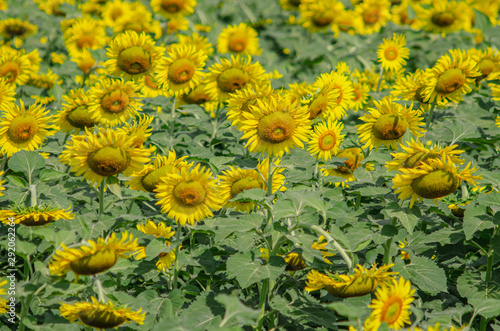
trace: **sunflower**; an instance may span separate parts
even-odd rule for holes
[[[465,151],[455,149],[459,145],[454,145],[443,147],[437,144],[431,145],[429,141],[427,145],[430,147],[425,147],[419,139],[415,140],[412,138],[410,142],[406,142],[407,146],[402,144],[400,145],[404,152],[398,153],[391,153],[393,160],[391,161],[387,161],[385,166],[390,170],[397,170],[401,168],[413,168],[417,167],[428,159],[437,158],[443,159],[447,157],[454,163],[463,164],[464,160],[457,156]]]
[[[324,119],[331,116],[335,119],[340,120],[346,113],[347,109],[351,107],[354,91],[353,85],[349,78],[346,76],[337,72],[332,72],[325,74],[321,74],[312,86],[311,93],[318,93],[314,99],[309,104],[310,118],[316,118],[320,113]],[[323,115],[323,111],[328,112]]]
[[[126,82],[122,79],[117,79],[103,78],[89,90],[88,95],[90,99],[88,106],[88,110],[92,115],[92,119],[97,122],[101,123],[105,125],[114,126],[127,121],[130,117],[138,115],[138,111],[142,105],[137,99],[141,96],[137,93],[138,87],[132,80]]]
[[[5,111],[7,111],[13,104],[15,100],[15,99],[16,91],[15,93],[16,86],[13,84],[9,84],[5,78],[0,78],[0,110]]]
[[[221,63],[214,63],[209,69],[206,80],[207,84],[206,87],[207,91],[213,100],[218,100],[220,103],[226,101],[230,96],[229,94],[248,85],[253,86],[258,86],[268,84],[269,77],[259,62],[251,64],[251,57],[239,55],[235,56],[231,55],[231,60],[223,58],[221,59]]]
[[[393,178],[393,188],[396,189],[394,193],[399,194],[398,198],[403,200],[411,197],[410,209],[416,201],[422,202],[424,198],[431,199],[439,199],[452,193],[461,185],[462,179],[472,185],[475,185],[475,181],[483,178],[480,176],[472,174],[477,171],[478,167],[471,167],[471,163],[468,163],[466,167],[462,170],[451,161],[449,157],[443,157],[443,159],[435,158],[428,159],[415,168],[399,168],[400,173]]]
[[[342,158],[347,158],[343,165],[335,168],[327,168],[324,166],[320,168],[324,176],[334,176],[343,178],[342,182],[334,182],[335,187],[340,185],[344,188],[347,184],[346,183],[356,180],[353,174],[356,168],[360,167],[361,163],[364,159],[363,151],[359,148],[349,148],[340,150],[335,157]]]
[[[73,25],[65,31],[63,36],[68,53],[73,56],[80,54],[85,49],[93,50],[102,48],[108,41],[106,34],[105,27],[101,22],[90,17],[77,18]]]
[[[170,19],[180,14],[184,16],[188,16],[194,13],[194,8],[197,4],[196,0],[151,0],[150,4],[152,8],[154,13],[158,13],[165,17],[165,18]]]
[[[302,83],[296,83],[288,84],[288,90],[286,90],[291,99],[291,102],[298,100],[299,102],[303,100],[308,95],[310,90],[312,89],[311,85],[304,82],[300,82]]]
[[[59,76],[55,73],[53,73],[51,69],[48,69],[48,72],[45,74],[39,74],[31,73],[30,77],[26,83],[26,85],[33,86],[44,89],[49,90],[55,86],[56,84],[60,85],[63,81],[59,80]]]
[[[20,52],[14,51],[3,52],[0,56],[0,78],[4,79],[6,83],[11,84],[24,85],[29,78],[31,74],[38,71],[38,67],[33,67],[28,56],[21,51]]]
[[[440,33],[443,37],[448,33],[462,30],[466,30],[470,28],[469,10],[467,3],[462,1],[436,0],[430,3],[430,6],[414,6],[413,8],[419,21],[418,28],[422,28],[426,31],[433,33]]]
[[[91,296],[92,303],[86,302],[79,302],[72,304],[61,303],[60,312],[62,317],[66,318],[72,323],[78,320],[88,326],[100,329],[116,328],[121,325],[133,321],[140,325],[143,324],[146,312],[141,313],[142,309],[134,312],[129,308],[116,308],[110,300],[107,304],[98,302],[96,298]]]
[[[426,70],[425,75],[425,80],[426,84],[423,92],[426,102],[436,102],[440,105],[445,104],[449,101],[458,103],[462,100],[463,95],[472,91],[471,85],[475,82],[476,77],[481,76],[481,72],[478,69],[478,64],[463,52],[458,50],[450,51],[452,57],[447,54],[441,57],[436,63],[434,67]]]
[[[92,119],[92,115],[88,111],[89,98],[83,90],[84,89],[79,89],[75,90],[70,90],[67,95],[63,96],[64,101],[61,109],[55,117],[54,122],[62,131],[69,132],[75,131],[77,133],[86,128],[90,128],[98,124],[98,122]]]
[[[259,46],[259,42],[257,32],[251,27],[244,23],[237,25],[227,26],[220,34],[218,38],[217,47],[218,53],[229,53],[240,54],[259,55],[263,52]]]
[[[178,45],[182,46],[186,46],[191,45],[193,46],[197,49],[195,50],[199,50],[203,51],[209,58],[214,52],[213,46],[208,40],[208,38],[201,36],[197,33],[193,33],[191,36],[185,35],[178,35],[178,39],[179,39]]]
[[[188,157],[176,158],[176,154],[175,151],[170,151],[167,156],[156,155],[153,162],[144,166],[140,171],[135,172],[130,175],[131,179],[127,183],[131,189],[149,192],[153,192],[161,181],[161,177],[171,173],[180,173],[180,169],[188,169],[193,165],[184,160]]]
[[[231,121],[231,125],[241,128],[242,122],[246,118],[241,114],[245,112],[250,112],[250,106],[256,105],[257,99],[264,100],[272,96],[275,92],[270,84],[264,84],[260,86],[247,86],[243,88],[237,90],[233,93],[231,93],[230,97],[227,101],[227,106],[228,110],[227,115],[227,119]]]
[[[326,246],[327,246],[328,242],[325,237],[322,235],[317,239],[319,240],[312,243],[311,247],[312,249],[319,250],[321,253],[323,257],[324,262],[329,264],[333,264],[332,263],[328,258],[332,256],[334,256],[337,254],[329,252]]]
[[[60,157],[61,162],[70,166],[72,171],[78,176],[83,174],[83,177],[90,182],[91,186],[98,187],[105,178],[122,173],[127,176],[134,172],[142,169],[144,163],[149,162],[150,153],[154,151],[154,148],[135,147],[135,137],[129,136],[123,132],[117,132],[111,129],[99,129],[95,134],[86,129],[85,134],[81,136],[73,136],[72,139],[66,146]]]
[[[166,227],[165,223],[161,222],[157,224],[150,220],[146,223],[142,223],[137,225],[137,229],[143,233],[153,235],[157,238],[166,238],[166,245],[170,246],[171,243],[168,239],[172,237],[175,233],[170,226]],[[164,272],[172,266],[175,261],[176,257],[175,251],[171,251],[167,253],[163,252],[158,255],[158,260],[156,264],[158,271]]]
[[[38,149],[46,137],[52,135],[55,127],[49,123],[51,120],[51,116],[49,116],[49,110],[45,110],[41,105],[32,105],[26,110],[23,101],[19,101],[20,107],[15,105],[3,113],[0,119],[0,146],[2,146],[2,153],[5,153],[9,157],[20,150],[25,150],[32,151]]]
[[[354,11],[357,16],[362,18],[354,21],[354,27],[356,31],[360,34],[367,34],[378,33],[381,29],[381,28],[387,24],[391,17],[390,8],[391,4],[389,0],[365,0],[360,4],[355,7]]]
[[[141,96],[145,98],[154,98],[161,95],[167,97],[170,95],[167,89],[161,87],[159,83],[155,80],[154,75],[144,75],[140,80],[136,81],[136,83],[139,89]]]
[[[298,100],[292,103],[287,95],[278,95],[265,101],[257,99],[257,104],[250,106],[250,112],[241,113],[245,118],[240,129],[244,134],[241,139],[248,139],[245,146],[252,152],[258,152],[262,153],[267,152],[267,156],[274,156],[281,157],[284,152],[290,153],[290,148],[300,147],[304,146],[303,142],[306,141],[311,130],[306,107],[298,105]]]
[[[406,41],[404,35],[400,35],[394,34],[391,39],[384,39],[384,41],[378,48],[377,54],[378,56],[378,60],[381,64],[383,69],[395,72],[404,67],[409,56],[409,50],[406,46]]]
[[[151,12],[140,2],[133,2],[129,4],[130,9],[118,18],[112,26],[114,34],[117,35],[126,31],[134,31],[139,34],[143,32],[147,34],[154,34],[154,39],[157,39],[161,37],[163,31],[160,25],[159,21],[153,19]]]
[[[282,9],[282,10],[295,11],[299,10],[299,7],[302,1],[300,0],[280,0],[280,5]]]
[[[7,311],[7,306],[8,300],[4,299],[5,298],[0,297],[0,314],[6,313]],[[2,287],[10,282],[7,281],[9,280],[2,280],[4,281],[0,281],[0,296],[3,296],[7,294],[6,289]]]
[[[472,59],[478,63],[478,68],[482,75],[476,78],[477,81],[484,80],[491,80],[500,78],[500,53],[498,50],[488,47],[487,49],[483,50],[472,49],[468,50],[468,53]]]
[[[327,161],[333,156],[336,155],[343,140],[346,135],[341,135],[341,131],[344,127],[343,123],[327,119],[329,120],[317,124],[314,128],[314,132],[311,133],[309,142],[307,143],[309,153],[319,159]]]
[[[359,83],[365,84],[369,86],[370,90],[375,92],[379,83],[379,78],[380,74],[374,70],[377,68],[374,66],[370,69],[366,69],[362,72],[355,68],[352,75],[353,79]],[[383,90],[389,88],[389,86],[383,77],[380,83],[380,90]]]
[[[3,196],[4,195],[1,191],[4,191],[5,190],[5,186],[4,188],[3,183],[6,181],[1,179],[3,177],[4,173],[3,169],[2,171],[1,169],[0,174],[0,196]]]
[[[361,296],[371,293],[379,286],[383,286],[386,285],[393,280],[393,276],[398,273],[386,271],[393,266],[393,264],[385,265],[378,268],[375,263],[371,269],[367,269],[358,264],[353,274],[349,275],[341,274],[333,274],[329,275],[323,274],[315,270],[311,270],[308,275],[308,280],[305,289],[307,291],[315,291],[325,288],[332,296],[343,298]]]
[[[368,102],[369,97],[370,88],[368,84],[356,82],[353,82],[354,95],[352,100],[351,101],[351,108],[355,111],[357,111],[364,108]]]
[[[403,328],[405,324],[410,324],[410,304],[415,300],[413,296],[416,290],[411,288],[411,283],[402,277],[397,280],[392,278],[392,282],[386,286],[378,288],[375,294],[377,296],[368,307],[373,309],[372,313],[365,322],[365,330],[369,331],[373,331],[377,330],[383,322],[387,323],[389,328],[397,330]]]
[[[383,144],[388,148],[397,149],[397,142],[401,143],[404,134],[409,130],[414,136],[419,137],[423,135],[424,129],[420,127],[424,125],[422,117],[418,116],[418,112],[412,109],[413,105],[407,107],[396,103],[389,97],[385,97],[380,102],[374,101],[376,108],[370,108],[370,113],[360,118],[366,124],[357,125],[360,142],[365,144],[363,148],[377,149]]]
[[[333,0],[302,0],[299,7],[300,13],[300,19],[299,23],[305,28],[312,32],[324,31],[333,25],[338,14],[344,10],[344,6],[341,1]]]
[[[119,133],[123,132],[126,135],[133,138],[133,142],[131,146],[138,148],[142,146],[152,134],[152,128],[149,127],[155,116],[144,115],[143,117],[139,116],[138,119],[134,119],[132,123],[126,123],[122,128],[116,128],[116,132]]]
[[[430,104],[426,101],[424,91],[426,86],[425,75],[425,71],[418,68],[414,73],[408,73],[405,77],[401,77],[397,79],[395,83],[391,86],[393,90],[391,91],[391,95],[399,99],[410,101],[419,101],[421,108],[426,109],[430,108]]]
[[[108,48],[106,55],[109,59],[105,63],[108,73],[117,77],[122,76],[127,80],[132,79],[139,80],[148,75],[153,73],[157,62],[165,52],[165,48],[156,46],[152,38],[143,32],[139,34],[134,31],[127,31],[115,37]]]
[[[18,38],[22,40],[26,39],[29,36],[36,34],[37,30],[37,26],[29,23],[28,21],[23,21],[19,19],[13,18],[2,20],[0,22],[0,36],[1,34],[6,41],[10,40],[14,38]]]
[[[103,6],[101,14],[102,19],[105,25],[109,27],[113,27],[119,19],[121,17],[131,12],[132,8],[130,3],[120,0],[114,0],[112,1],[107,1],[105,5]]]
[[[156,198],[161,199],[155,204],[160,204],[162,212],[167,214],[182,226],[184,226],[186,222],[193,225],[205,218],[213,216],[212,210],[219,210],[222,206],[223,202],[218,189],[217,180],[213,176],[211,172],[198,164],[193,169],[182,168],[179,173],[176,172],[160,177],[160,181],[155,190],[156,194]]]
[[[69,220],[74,219],[74,215],[70,213],[70,208],[62,209],[46,206],[25,207],[17,206],[9,210],[0,210],[0,222],[7,224],[11,222],[8,220],[14,218],[14,224],[22,224],[26,226],[40,226],[48,224],[48,223],[62,219]]]
[[[177,100],[177,105],[179,106],[187,104],[196,104],[202,106],[205,110],[210,111],[207,109],[212,109],[217,108],[218,102],[211,99],[211,96],[207,93],[206,89],[206,85],[203,81],[187,93],[180,96]]]
[[[61,5],[68,4],[72,6],[74,6],[75,2],[74,0],[45,0],[40,2],[39,3],[38,5],[40,10],[44,11],[45,13],[49,15],[60,16],[66,16],[66,12],[61,7]]]
[[[171,49],[168,54],[168,57],[162,59],[155,70],[155,80],[173,96],[179,96],[186,93],[191,89],[201,82],[205,75],[203,71],[207,57],[207,55],[202,51],[197,49],[193,46],[176,46]]]
[[[175,34],[175,35],[180,31],[185,31],[189,30],[189,22],[183,15],[179,14],[169,19],[167,23],[167,31],[166,29],[167,34]]]
[[[92,275],[106,271],[115,265],[119,257],[126,258],[136,255],[135,258],[138,259],[137,255],[142,247],[138,245],[137,238],[134,239],[132,235],[125,231],[119,240],[114,232],[106,239],[99,237],[97,241],[90,240],[78,247],[72,248],[68,248],[65,244],[61,243],[62,250],[56,250],[53,255],[48,267],[51,274],[62,276],[72,271],[77,275]]]

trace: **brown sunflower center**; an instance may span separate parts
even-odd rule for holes
[[[320,149],[325,150],[331,150],[336,145],[337,139],[335,132],[328,130],[321,134],[319,138],[318,137],[318,142]]]
[[[106,112],[113,113],[119,113],[126,110],[129,104],[129,97],[127,93],[121,90],[116,90],[107,94],[102,98],[101,102],[101,106]]]
[[[384,52],[385,59],[391,61],[395,60],[398,56],[398,49],[395,47],[388,47]]]
[[[2,77],[6,80],[7,84],[12,82],[16,79],[19,74],[21,70],[18,64],[15,62],[9,61],[11,62],[8,62],[4,63],[0,69],[0,77]]]
[[[481,79],[487,76],[492,72],[495,70],[495,64],[492,60],[488,59],[483,59],[483,60],[479,62],[479,70],[481,71],[482,75]]]
[[[373,25],[377,23],[380,17],[380,12],[378,8],[370,7],[372,8],[368,8],[363,14],[363,20],[366,25]]]
[[[182,182],[176,185],[173,191],[173,194],[176,200],[181,204],[185,206],[195,206],[204,202],[206,196],[206,192],[203,186],[200,182],[191,180],[192,181]]]
[[[148,75],[147,74],[144,78],[144,82],[146,86],[147,86],[151,89],[156,90],[158,87],[158,85],[152,77]]]
[[[250,177],[246,177],[238,180],[233,183],[230,190],[231,198],[233,198],[238,194],[246,190],[252,189],[255,188],[263,188],[263,184],[262,181],[256,178]]]
[[[414,180],[411,185],[412,188],[415,193],[424,198],[433,199],[443,197],[452,193],[457,189],[461,182],[461,180],[451,173],[447,171],[442,169],[438,169],[433,171]]]
[[[384,114],[376,121],[372,128],[374,136],[379,139],[384,140],[394,140],[398,139],[403,136],[406,132],[408,128],[409,124],[402,116],[390,114]]]
[[[148,51],[139,46],[134,46],[124,50],[120,52],[117,58],[117,66],[123,71],[131,75],[141,74],[147,71],[151,68],[151,57]]]
[[[340,173],[349,174],[353,173],[356,168],[360,165],[360,162],[364,160],[364,156],[360,153],[362,153],[361,149],[355,148],[353,149],[346,149],[339,152],[336,156],[340,158],[346,158],[348,159],[344,162],[344,166],[339,166],[337,169]]]
[[[328,11],[318,12],[313,15],[312,20],[315,26],[320,27],[325,27],[329,25],[334,21],[335,15],[334,11],[330,10],[326,10]]]
[[[257,129],[259,137],[263,140],[269,143],[277,144],[289,139],[293,134],[295,130],[296,124],[294,119],[289,113],[281,112],[275,112],[270,114],[263,117],[259,122]]]
[[[249,74],[241,69],[237,68],[229,68],[220,74],[217,79],[217,85],[223,92],[230,93],[245,86],[245,85],[250,79]]]
[[[5,27],[5,31],[11,39],[12,38],[17,36],[21,36],[27,32],[27,31],[26,27],[16,24],[12,24],[14,25],[8,25]]]
[[[183,96],[183,100],[188,104],[197,104],[199,105],[209,101],[211,99],[210,98],[206,91],[204,85],[198,85],[187,94]]]
[[[400,298],[398,297],[394,297],[394,298],[385,304],[382,310],[381,319],[383,321],[384,321],[390,325],[398,320],[401,314],[403,304]]]
[[[352,100],[352,101],[356,101],[360,100],[362,96],[362,91],[357,88],[355,88],[354,91],[354,96]]]
[[[440,27],[447,27],[453,24],[455,20],[453,13],[449,12],[440,12],[433,14],[431,18],[432,23]]]
[[[92,119],[87,107],[83,106],[78,106],[67,114],[66,119],[72,126],[80,129],[84,129],[86,127],[92,127],[96,125],[97,123]]]
[[[35,136],[38,131],[39,127],[37,122],[34,117],[29,115],[24,115],[26,116],[21,116],[14,118],[11,122],[8,130],[7,135],[12,142],[20,144],[31,140]]]
[[[177,60],[171,64],[168,70],[168,76],[169,80],[176,84],[182,84],[188,82],[193,76],[196,70],[195,65],[190,59],[186,58],[182,58]]]
[[[177,172],[177,168],[171,165],[168,165],[161,167],[152,171],[147,174],[141,179],[141,183],[144,188],[149,192],[153,192],[156,187],[160,182],[161,177],[171,173]]]
[[[328,105],[328,101],[326,97],[322,94],[318,94],[310,104],[309,107],[309,119],[314,119],[318,117],[326,110]]]
[[[85,36],[80,37],[76,42],[78,49],[89,48],[90,48],[94,45],[95,41],[95,39],[91,36],[87,35],[83,35]]]
[[[49,223],[53,221],[55,217],[48,215],[42,213],[38,219],[37,221],[33,215],[31,215],[20,222],[20,223],[26,226],[41,226]]]
[[[161,3],[161,7],[166,11],[170,13],[176,13],[182,10],[184,6],[184,5],[183,1],[179,0],[163,0]]]
[[[115,175],[125,170],[129,166],[130,162],[130,157],[128,153],[122,149],[118,147],[112,146],[106,146],[95,151],[89,154],[87,161],[89,168],[97,174],[106,177]]]
[[[238,53],[239,53],[243,52],[246,48],[248,40],[249,39],[245,37],[247,36],[236,34],[232,34],[228,39],[228,49],[233,52]]]
[[[110,14],[111,17],[113,21],[115,21],[120,17],[123,15],[123,11],[121,7],[114,7]]]
[[[444,94],[448,94],[453,92],[463,86],[466,80],[466,75],[460,69],[456,68],[452,68],[447,70],[439,76],[437,83],[435,88],[438,93]]]
[[[378,285],[377,281],[372,277],[364,277],[362,276],[355,279],[348,285],[344,286],[340,286],[336,288],[332,286],[327,286],[326,289],[330,294],[336,297],[344,298],[362,296],[366,295],[374,291]]]
[[[111,311],[107,310],[103,310],[94,308],[79,312],[78,315],[83,323],[91,327],[102,329],[114,328],[120,325],[126,321],[126,318],[123,316],[118,316]]]
[[[70,267],[72,271],[79,275],[91,275],[99,273],[107,270],[114,266],[118,259],[118,255],[115,250],[109,249],[105,249],[92,254],[78,259],[70,263]]]

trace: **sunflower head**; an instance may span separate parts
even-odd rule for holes
[[[240,24],[226,27],[219,36],[218,40],[217,51],[220,53],[232,53],[239,54],[260,55],[262,51],[259,47],[257,33],[253,28],[241,22]]]
[[[328,120],[329,121],[322,122],[315,126],[314,131],[311,135],[311,139],[308,143],[308,151],[319,159],[328,160],[339,151],[339,147],[341,144],[345,135],[341,135],[341,131],[343,128],[343,124],[336,121]]]

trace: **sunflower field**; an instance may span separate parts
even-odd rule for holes
[[[144,330],[153,331],[327,330],[500,331],[500,0],[0,0],[0,331]]]

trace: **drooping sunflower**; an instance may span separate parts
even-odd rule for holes
[[[356,168],[360,167],[361,163],[364,159],[363,151],[359,148],[348,148],[340,150],[335,157],[344,158],[348,159],[344,162],[344,166],[339,166],[335,168],[329,168],[326,166],[321,167],[322,175],[329,176],[334,176],[343,178],[343,180],[339,182],[333,182],[335,186],[340,186],[344,187],[348,185],[347,183],[356,180],[353,174]]]
[[[61,7],[61,5],[65,4],[69,4],[73,6],[75,4],[75,0],[46,0],[38,2],[39,9],[43,11],[49,15],[60,16],[64,17],[67,13]]]
[[[343,123],[329,119],[315,125],[314,130],[311,134],[308,144],[308,149],[309,153],[319,159],[327,161],[339,151],[339,148],[345,136],[341,134],[341,131],[344,127]]]
[[[218,53],[229,53],[240,54],[259,55],[263,52],[259,45],[258,34],[253,28],[244,23],[240,23],[239,25],[232,25],[225,27],[218,37],[217,48]]]
[[[26,226],[40,226],[48,224],[48,223],[62,219],[69,220],[74,219],[74,215],[70,213],[70,208],[65,209],[61,209],[48,206],[38,206],[30,207],[16,206],[8,210],[0,210],[0,222],[6,224],[10,223],[9,219],[14,218],[14,224],[22,224]]]
[[[97,82],[89,91],[88,95],[90,99],[88,106],[88,110],[92,115],[93,120],[104,125],[114,126],[125,122],[131,117],[138,115],[138,111],[142,105],[139,100],[140,95],[137,93],[138,87],[133,81],[125,81],[122,79],[111,79],[106,77]]]
[[[426,31],[433,33],[440,33],[443,37],[448,33],[470,29],[469,7],[467,3],[462,1],[436,0],[431,2],[430,1],[430,6],[412,6],[415,12],[419,21],[418,28],[422,28]]]
[[[110,59],[105,62],[108,73],[117,77],[123,76],[126,79],[140,80],[144,77],[153,73],[157,63],[165,52],[165,48],[157,46],[150,36],[145,33],[140,33],[128,30],[114,38],[107,51],[106,56]]]
[[[387,24],[391,17],[390,9],[391,3],[389,0],[365,0],[360,4],[355,6],[354,13],[362,19],[353,21],[355,30],[360,34],[365,34],[365,35],[379,32],[383,26]]]
[[[332,296],[343,298],[361,296],[371,293],[379,286],[382,286],[382,288],[393,280],[393,276],[397,274],[397,272],[386,271],[393,266],[393,264],[385,265],[378,268],[375,263],[370,269],[364,268],[358,264],[353,274],[349,275],[341,274],[333,274],[329,275],[323,274],[315,270],[311,270],[308,275],[308,279],[305,289],[307,291],[315,291],[325,288]]]
[[[188,92],[202,81],[205,75],[203,71],[208,56],[202,51],[197,49],[193,46],[176,46],[171,49],[168,54],[168,57],[162,59],[156,68],[154,77],[157,82],[173,96],[177,97]]]
[[[14,38],[18,38],[22,40],[32,35],[36,34],[37,30],[37,26],[30,23],[17,18],[8,18],[0,21],[0,36],[1,34],[6,41],[10,40]]]
[[[281,157],[285,152],[289,153],[291,148],[297,147],[302,148],[311,130],[309,116],[306,106],[299,106],[297,101],[291,102],[288,95],[278,95],[264,101],[257,99],[257,104],[250,106],[250,112],[241,113],[245,118],[240,129],[244,134],[241,139],[248,139],[245,146],[252,152],[267,153],[268,156],[274,156]]]
[[[300,18],[299,23],[305,28],[312,32],[325,31],[329,27],[331,27],[334,23],[338,14],[344,10],[344,6],[341,1],[333,0],[302,0],[299,7],[300,13]]]
[[[405,106],[396,103],[389,97],[385,97],[380,102],[374,101],[376,108],[370,108],[370,113],[360,118],[366,124],[357,125],[360,142],[365,144],[363,148],[377,149],[383,144],[388,148],[397,149],[397,144],[401,142],[404,134],[409,131],[416,137],[422,136],[425,130],[422,126],[424,125],[423,118],[419,116],[417,111],[412,109],[413,105]]]
[[[68,51],[72,56],[76,56],[86,49],[93,49],[91,50],[99,49],[106,45],[108,40],[105,29],[105,26],[98,20],[88,17],[83,17],[75,20],[71,26],[64,33],[63,38],[64,36],[65,45]]]
[[[378,56],[378,62],[380,62],[384,70],[397,71],[403,67],[404,67],[409,56],[409,50],[406,46],[406,42],[405,37],[402,33],[401,35],[394,34],[391,39],[385,39],[384,37],[384,41],[378,48],[377,54]]]
[[[430,158],[425,161],[420,163],[416,168],[402,168],[398,169],[400,173],[393,178],[393,188],[396,189],[394,193],[399,194],[398,198],[404,200],[411,197],[410,204],[410,209],[416,201],[422,202],[424,198],[429,199],[439,199],[452,193],[461,185],[462,179],[472,185],[475,185],[475,181],[483,178],[479,175],[472,175],[478,170],[478,166],[472,167],[470,161],[465,168],[460,170],[458,165],[455,165],[448,156],[444,156],[443,159],[437,158]]]
[[[49,90],[55,86],[56,84],[60,84],[64,81],[60,80],[59,81],[59,76],[50,69],[47,70],[49,71],[45,74],[31,74],[30,77],[26,83],[26,85],[33,86],[44,89]]]
[[[411,324],[409,316],[410,316],[410,304],[413,302],[416,289],[411,289],[411,285],[410,281],[406,281],[402,276],[398,280],[394,279],[390,280],[393,281],[387,286],[379,287],[375,293],[376,297],[368,307],[374,309],[365,322],[364,326],[366,331],[373,331],[377,330],[383,322],[386,322],[391,329],[397,330],[403,328],[405,324]]]
[[[231,60],[223,58],[221,59],[221,63],[214,63],[209,69],[206,79],[207,84],[206,87],[207,91],[213,100],[217,100],[220,102],[224,102],[230,97],[230,93],[234,93],[235,91],[244,87],[247,85],[256,86],[268,84],[269,77],[259,62],[251,64],[251,57],[239,55],[235,56],[231,55]]]
[[[9,84],[5,78],[0,78],[0,110],[3,111],[7,111],[13,104],[15,100],[15,98],[14,98],[16,94],[15,90],[16,86],[13,84]]]
[[[141,170],[130,175],[131,179],[127,183],[131,189],[149,192],[153,192],[161,182],[160,178],[170,173],[180,173],[181,168],[188,169],[193,165],[184,160],[188,157],[176,158],[176,154],[175,151],[170,151],[167,156],[156,155],[153,162],[144,166]]]
[[[478,68],[482,75],[476,78],[477,81],[484,80],[489,80],[498,79],[500,76],[500,53],[498,50],[488,47],[487,49],[483,50],[472,49],[468,50],[468,53],[472,59],[478,63]]]
[[[72,172],[75,172],[77,176],[83,175],[84,179],[88,180],[93,187],[98,187],[106,177],[114,176],[122,172],[126,177],[135,171],[139,171],[145,163],[150,161],[149,157],[154,148],[147,149],[141,146],[136,148],[135,143],[135,137],[129,136],[123,132],[117,132],[111,129],[99,129],[95,134],[86,128],[85,134],[80,136],[72,136],[72,140],[66,145],[60,157],[61,162],[70,166]]]
[[[151,0],[150,3],[154,13],[158,13],[165,17],[165,18],[170,19],[180,14],[184,16],[188,16],[194,13],[194,8],[198,2],[195,0]]]
[[[425,71],[425,80],[426,84],[423,93],[426,102],[436,102],[440,105],[445,104],[449,101],[458,103],[462,100],[463,95],[472,91],[471,87],[477,77],[482,75],[479,70],[477,62],[471,59],[464,51],[456,50],[452,50],[449,55],[443,55],[436,63],[434,67],[430,68]]]
[[[92,275],[103,272],[114,266],[119,258],[127,258],[135,256],[135,259],[139,259],[138,255],[142,247],[138,245],[137,238],[125,231],[119,240],[114,232],[107,239],[100,237],[96,241],[90,240],[78,247],[68,248],[65,244],[61,243],[62,250],[56,250],[53,255],[48,267],[51,274],[62,276],[72,271],[77,275]]]
[[[256,105],[257,101],[255,100],[259,99],[263,100],[269,97],[275,92],[270,84],[265,84],[260,86],[247,86],[241,89],[236,90],[230,97],[227,101],[227,106],[228,110],[227,115],[228,120],[231,121],[231,125],[239,128],[242,126],[242,122],[246,118],[241,114],[244,112],[250,112],[250,105]]]
[[[11,84],[24,85],[29,78],[31,74],[38,71],[38,67],[31,66],[31,62],[27,55],[22,52],[14,51],[9,51],[3,52],[0,56],[0,78],[4,79],[6,83]]]
[[[162,213],[167,213],[167,215],[183,226],[187,223],[193,225],[205,218],[213,216],[212,210],[219,210],[222,206],[223,201],[217,185],[218,180],[213,177],[212,172],[199,164],[190,170],[185,168],[180,169],[180,173],[174,172],[160,178],[161,182],[157,186],[155,190],[156,196],[159,200],[156,204],[160,204]]]
[[[62,131],[69,132],[75,131],[77,133],[86,128],[90,128],[98,124],[98,121],[96,121],[92,118],[92,114],[88,112],[89,99],[86,93],[81,88],[76,90],[70,90],[67,95],[63,96],[64,104],[63,102],[62,108],[55,117],[54,122]]]
[[[144,321],[146,312],[141,312],[142,308],[138,311],[133,312],[130,308],[116,308],[110,300],[108,303],[100,303],[93,295],[91,298],[92,302],[78,302],[74,304],[61,303],[60,310],[61,316],[67,319],[72,323],[78,320],[82,323],[93,328],[104,329],[116,328],[121,325],[133,321],[140,325],[142,325]]]
[[[20,150],[25,150],[32,151],[39,148],[46,137],[52,135],[55,127],[50,123],[51,117],[48,110],[46,110],[40,105],[33,104],[26,109],[23,101],[19,101],[20,106],[15,105],[2,113],[2,117],[0,117],[0,141],[1,151],[9,157]]]

